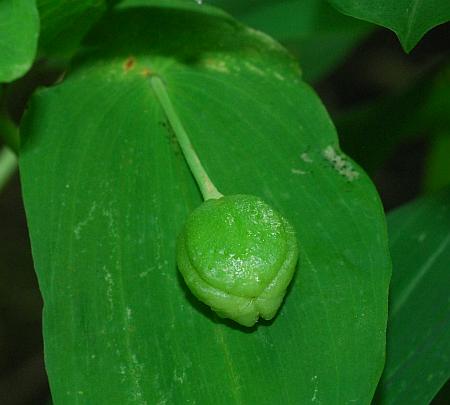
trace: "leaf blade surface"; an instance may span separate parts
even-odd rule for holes
[[[39,28],[39,17],[34,0],[10,0],[0,2],[0,83],[13,81],[23,75],[32,66],[36,51]]]
[[[106,399],[113,403],[199,402],[204,403],[344,402],[351,399],[369,404],[383,365],[387,289],[390,268],[382,209],[375,191],[365,174],[339,151],[335,129],[315,93],[300,80],[295,63],[281,47],[263,34],[242,27],[226,17],[157,8],[133,8],[116,11],[92,35],[89,53],[84,55],[63,84],[36,95],[22,128],[25,140],[20,165],[36,267],[45,303],[44,316],[47,366],[55,403],[97,403]],[[188,213],[201,202],[200,195],[148,81],[151,74],[160,74],[182,122],[212,180],[225,194],[250,193],[259,195],[290,219],[298,232],[301,254],[299,273],[276,320],[248,331],[217,319],[187,291],[178,274],[175,261],[175,240]],[[110,26],[130,27],[122,32],[112,31]]]
[[[387,340],[387,362],[378,390],[378,404],[418,404],[429,403],[450,376],[448,358],[450,351],[450,332],[448,326],[450,318],[450,309],[448,298],[450,251],[450,189],[446,188],[442,192],[420,199],[389,214],[388,221],[393,269]]]
[[[394,31],[397,35],[405,51],[409,52],[429,30],[438,25],[446,22],[450,20],[450,3],[445,0],[400,0],[396,1],[384,0],[365,0],[361,1],[349,0],[329,0],[332,5],[345,14],[372,22],[388,28]]]

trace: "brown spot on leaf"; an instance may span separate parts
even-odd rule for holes
[[[123,66],[125,71],[128,71],[134,67],[135,63],[135,59],[132,57],[130,57],[125,61]]]

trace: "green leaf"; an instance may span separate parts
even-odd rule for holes
[[[200,2],[196,0],[124,0],[119,4],[118,8],[141,7],[149,6],[153,7],[166,8],[172,9],[183,10],[195,12],[200,12],[204,14],[209,14],[214,16],[229,17],[229,15],[225,12],[219,8],[211,6],[202,1]]]
[[[241,21],[257,29],[267,33],[283,43],[298,57],[302,69],[304,80],[309,81],[316,81],[324,76],[341,63],[347,54],[371,32],[372,25],[356,19],[345,16],[336,11],[324,0],[289,0],[285,1],[273,0],[260,1],[242,0],[238,2],[231,0],[211,0],[208,2],[222,7]]]
[[[434,27],[450,20],[450,2],[447,0],[394,0],[327,0],[341,12],[350,16],[368,21],[388,28],[396,33],[402,45],[406,52],[410,52],[423,36],[427,32]]]
[[[40,50],[44,55],[48,55],[62,57],[66,57],[76,51],[82,39],[95,22],[97,21],[106,10],[106,0],[37,0],[38,9],[41,21],[41,32],[39,40],[39,46]]]
[[[430,148],[428,152],[425,166],[424,187],[426,191],[436,191],[446,186],[450,185],[450,162],[448,157],[450,156],[450,129],[448,132],[444,132],[439,134],[432,140]]]
[[[83,54],[63,84],[39,92],[32,101],[22,126],[21,178],[37,274],[44,299],[44,332],[47,370],[55,403],[203,403],[332,403],[369,403],[383,368],[390,264],[383,211],[375,190],[368,177],[339,151],[335,129],[316,94],[299,79],[298,68],[282,47],[263,34],[243,27],[229,18],[214,16],[207,12],[143,7],[118,10],[110,15],[87,42],[92,52]],[[161,75],[179,118],[213,181],[225,195],[247,193],[261,197],[289,220],[296,229],[300,251],[299,268],[281,310],[273,322],[262,322],[252,329],[236,327],[234,323],[221,320],[189,293],[176,268],[175,241],[189,213],[201,203],[201,197],[150,84],[151,74]]]
[[[39,19],[36,5],[34,0],[2,0],[0,3],[0,83],[13,81],[26,73],[33,63],[36,51],[39,28]]]
[[[378,404],[406,404],[411,405],[428,404],[450,376],[450,330],[448,326],[450,321],[450,303],[448,296],[450,252],[450,187],[441,193],[418,200],[389,214],[388,223],[393,269],[391,286],[387,344],[387,358],[386,367],[378,391]]]
[[[0,149],[0,192],[8,182],[16,170],[17,168],[17,157],[15,153],[5,146]]]
[[[18,154],[20,145],[19,130],[17,126],[4,111],[0,111],[0,138],[1,142],[10,148],[14,153]]]

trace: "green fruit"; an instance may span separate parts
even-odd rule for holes
[[[191,213],[179,237],[177,251],[178,266],[188,287],[198,299],[211,307],[219,316],[231,319],[245,326],[253,326],[260,316],[265,319],[272,319],[280,306],[295,271],[298,254],[298,246],[293,228],[288,221],[259,198],[251,195],[233,195],[208,200]]]
[[[257,197],[248,195],[223,196],[214,185],[202,165],[172,103],[163,81],[158,75],[152,75],[150,81],[153,90],[173,130],[191,171],[204,198],[205,202],[190,215],[178,241],[177,254],[178,266],[187,285],[197,298],[212,308],[219,316],[232,319],[245,326],[253,326],[260,316],[265,319],[272,319],[280,306],[294,273],[298,256],[298,248],[293,228],[282,216]]]

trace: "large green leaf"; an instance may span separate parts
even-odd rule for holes
[[[387,363],[378,391],[380,404],[397,404],[420,405],[429,403],[437,392],[450,376],[450,305],[448,289],[450,282],[450,188],[438,194],[419,200],[389,214],[388,222],[393,269],[391,285],[387,348]]]
[[[25,74],[32,64],[35,56],[37,44],[39,27],[39,19],[36,5],[34,0],[0,0],[0,83],[5,82],[9,82]]]
[[[450,2],[446,0],[334,0],[327,0],[339,10],[345,14],[372,22],[388,28],[394,31],[397,35],[404,49],[408,52],[414,47],[427,31],[440,24],[450,20]]]
[[[106,9],[106,0],[37,0],[38,7],[41,21],[41,34],[39,40],[40,51],[46,55],[66,56],[73,53],[77,48],[80,42],[83,37]]]
[[[115,11],[92,35],[88,53],[81,55],[68,78],[56,87],[41,91],[34,97],[22,126],[23,146],[20,162],[21,176],[36,269],[44,301],[44,331],[47,370],[55,403],[117,404],[132,403],[270,404],[279,403],[369,403],[383,368],[390,264],[383,212],[374,187],[366,175],[340,152],[334,127],[314,92],[300,81],[296,65],[279,45],[261,33],[209,12],[140,7]],[[219,319],[188,292],[175,268],[175,240],[189,212],[201,203],[200,195],[148,80],[151,73],[161,75],[178,115],[213,180],[224,194],[249,193],[261,196],[290,220],[297,230],[300,247],[300,260],[297,275],[277,318],[249,330]]]
[[[303,76],[306,81],[315,81],[321,78],[342,62],[346,55],[370,33],[373,26],[365,22],[345,16],[335,10],[324,0],[261,0],[256,2],[251,0],[209,0],[208,3],[216,4],[228,11],[241,21],[257,29],[267,33],[283,43],[298,57],[302,70]]]

